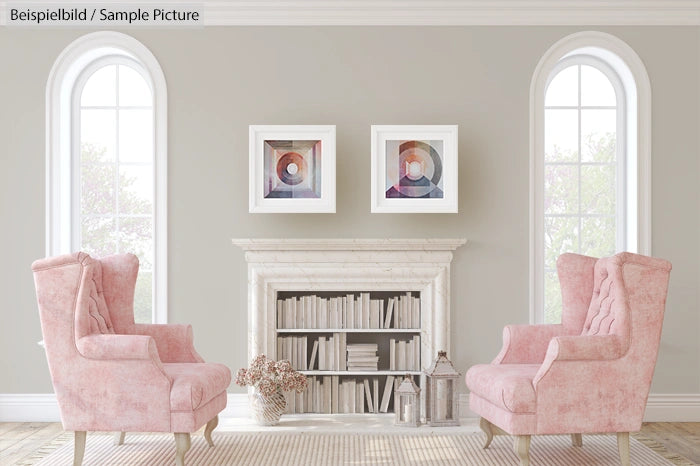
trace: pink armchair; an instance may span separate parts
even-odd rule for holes
[[[537,434],[571,434],[574,446],[582,446],[581,433],[616,433],[621,463],[629,466],[629,432],[640,430],[657,356],[671,264],[664,260],[628,253],[621,253],[611,257],[599,259],[573,254],[564,254],[558,259],[557,266],[563,298],[562,323],[558,325],[511,325],[504,328],[502,350],[491,364],[475,365],[465,375],[470,394],[470,409],[481,416],[481,427],[487,437],[484,448],[488,447],[494,434],[505,433],[516,436],[515,449],[523,466],[529,465],[530,436]]]
[[[230,370],[225,365],[205,363],[193,347],[193,335],[191,325],[172,325],[134,324],[133,307],[134,288],[138,270],[138,259],[132,254],[115,255],[96,260],[83,252],[38,260],[32,264],[43,336],[48,363],[64,429],[75,431],[74,465],[81,465],[84,452],[86,431],[115,431],[120,433],[117,442],[121,445],[126,431],[173,432],[176,440],[176,464],[184,466],[184,456],[190,446],[190,434],[206,424],[204,436],[212,447],[211,433],[218,423],[218,413],[225,408],[227,399],[226,390],[231,380]]]

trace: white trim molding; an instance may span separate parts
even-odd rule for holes
[[[651,86],[646,69],[641,59],[629,45],[613,35],[597,31],[583,31],[566,36],[551,46],[543,56],[534,71],[530,88],[530,321],[534,323],[543,321],[544,236],[544,101],[549,79],[561,60],[573,55],[589,55],[606,63],[618,76],[624,88],[626,119],[625,144],[626,181],[625,194],[627,220],[625,250],[647,255],[651,253]]]
[[[251,0],[210,1],[171,0],[168,5],[193,5],[201,9],[204,26],[239,26],[278,25],[282,26],[377,25],[405,26],[436,25],[652,25],[700,25],[700,5],[697,0],[443,0]],[[164,3],[159,0],[122,0],[119,4],[143,7]],[[42,0],[41,5],[54,4],[70,8],[72,4],[86,5],[82,0]],[[0,1],[0,25],[7,25],[7,1]]]
[[[51,256],[73,252],[72,216],[73,207],[72,190],[73,168],[75,130],[72,115],[73,95],[76,84],[82,73],[93,62],[107,56],[125,57],[139,63],[147,71],[149,83],[153,91],[154,127],[154,229],[155,247],[154,256],[154,323],[167,323],[167,90],[165,77],[157,60],[148,48],[132,37],[122,33],[110,31],[100,31],[81,36],[66,47],[55,61],[49,75],[46,87],[46,255]]]

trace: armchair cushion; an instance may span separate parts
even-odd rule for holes
[[[536,409],[536,394],[533,385],[533,379],[539,368],[540,364],[483,364],[471,367],[466,374],[466,382],[474,394],[505,410],[514,413],[534,413]]]
[[[164,372],[173,380],[170,396],[171,411],[184,411],[191,412],[206,404],[215,397],[226,390],[231,381],[231,373],[225,365],[214,363],[163,363]]]

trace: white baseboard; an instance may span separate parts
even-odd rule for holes
[[[0,394],[0,422],[60,422],[60,414],[55,394],[50,393],[46,394]]]
[[[60,415],[55,394],[0,394],[0,422],[60,422]],[[652,394],[649,397],[644,419],[645,422],[700,422],[700,394]],[[250,416],[249,402],[247,393],[229,393],[225,410],[221,414],[221,418],[246,418]],[[468,394],[461,394],[459,400],[460,417],[466,419],[478,417],[468,409]]]
[[[696,422],[700,421],[700,394],[652,394],[649,395],[644,418],[644,422]]]

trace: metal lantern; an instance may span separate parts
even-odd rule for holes
[[[399,426],[419,427],[420,407],[419,396],[421,390],[414,382],[410,374],[406,374],[404,379],[397,388],[394,393],[395,424]]]
[[[447,358],[446,351],[439,351],[437,359],[432,364],[425,372],[427,379],[426,408],[428,411],[426,417],[430,426],[459,426],[457,382],[460,375],[454,368],[452,364]]]

